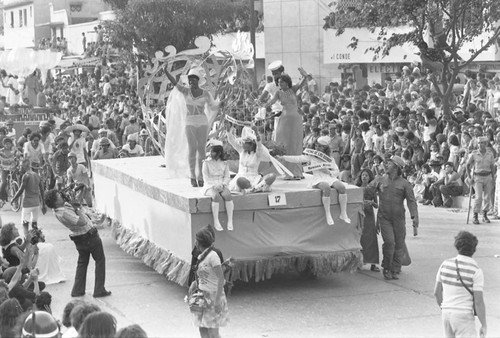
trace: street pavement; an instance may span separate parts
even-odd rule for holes
[[[466,212],[458,210],[450,210],[419,205],[421,223],[418,237],[412,237],[411,221],[407,221],[407,243],[413,264],[404,268],[399,281],[386,281],[381,274],[364,269],[352,274],[345,273],[314,279],[304,279],[295,274],[279,275],[270,280],[256,283],[237,283],[228,300],[231,320],[228,326],[220,330],[223,337],[443,337],[440,311],[432,295],[437,269],[443,260],[457,255],[453,245],[455,235],[461,230],[471,231],[478,237],[479,243],[475,258],[485,273],[485,296],[488,326],[488,337],[500,337],[500,225],[500,221],[479,225],[465,224]],[[197,328],[192,326],[189,310],[183,300],[187,290],[167,280],[137,259],[123,252],[114,242],[110,228],[105,226],[100,232],[104,244],[107,262],[107,278],[106,287],[113,293],[109,297],[97,299],[92,298],[94,267],[92,259],[89,269],[86,295],[84,299],[97,303],[102,309],[111,313],[117,318],[118,329],[133,323],[141,325],[151,337],[198,337]],[[66,303],[71,299],[70,295],[77,258],[77,251],[68,236],[68,232],[49,212],[39,220],[48,241],[53,243],[62,259],[61,266],[68,280],[63,283],[47,286],[46,290],[53,295],[53,314],[59,318]],[[8,212],[8,206],[4,206],[1,212],[2,221],[20,223],[20,213]]]

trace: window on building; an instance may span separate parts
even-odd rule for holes
[[[33,16],[32,9],[34,7],[30,6],[29,9],[30,7],[30,18],[34,17]]]
[[[25,9],[23,10],[24,26],[27,26],[27,9]]]
[[[14,13],[12,10],[10,13],[11,19],[10,17],[11,21],[10,24],[11,28],[14,28]]]
[[[23,25],[23,14],[22,10],[19,10],[19,27],[22,27]]]

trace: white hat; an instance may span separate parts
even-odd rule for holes
[[[404,70],[409,70],[409,67],[407,66],[405,66],[401,69]]]
[[[257,139],[254,130],[249,127],[244,127],[242,131],[241,140],[243,142],[255,142]]]
[[[329,144],[331,140],[331,138],[330,137],[325,135],[326,136],[322,136],[317,139],[317,143],[324,146],[330,145]]]
[[[404,161],[401,157],[395,155],[393,156],[389,159],[399,167],[402,168],[405,166],[405,162]]]
[[[276,60],[269,64],[268,68],[270,71],[274,71],[278,69],[283,66],[283,64],[281,60]]]
[[[103,128],[102,128],[98,130],[98,134],[105,133],[107,133],[107,130]]]
[[[214,146],[223,146],[223,142],[217,139],[213,138],[211,139],[207,142],[207,146],[213,147]]]
[[[135,134],[131,134],[127,136],[127,141],[132,141],[137,142],[137,139]]]
[[[197,68],[193,68],[189,70],[188,75],[187,73],[188,78],[192,76],[194,76],[198,78],[198,80],[201,80],[203,77],[199,69]]]

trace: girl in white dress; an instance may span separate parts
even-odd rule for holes
[[[227,163],[224,159],[224,155],[222,143],[223,142],[213,139],[208,142],[211,146],[210,155],[203,163],[202,168],[203,179],[207,189],[206,189],[205,194],[212,197],[212,210],[215,229],[219,231],[223,230],[219,220],[219,210],[221,201],[225,201],[225,205],[228,219],[227,224],[227,229],[232,232],[233,228],[233,217],[234,205],[229,188],[228,187],[230,179],[229,172],[229,167]]]
[[[327,155],[330,151],[328,146],[330,139],[328,136],[323,136],[317,139],[315,146],[315,150],[306,149],[303,155],[293,156],[280,156],[279,159],[294,163],[309,163],[309,167],[305,167],[305,171],[312,171],[313,175],[313,180],[310,187],[320,189],[322,193],[322,203],[324,208],[327,224],[332,226],[334,223],[330,209],[331,197],[331,187],[338,192],[338,198],[340,206],[340,218],[347,223],[352,223],[347,214],[347,196],[344,184],[337,178],[339,174],[339,170],[334,160]]]
[[[243,128],[241,139],[238,140],[235,135],[235,128],[231,129],[227,136],[228,141],[239,154],[239,165],[238,174],[233,178],[229,184],[230,191],[243,193],[252,192],[262,192],[271,191],[271,185],[276,180],[276,175],[272,173],[264,176],[260,175],[258,171],[259,165],[261,161],[269,161],[270,154],[262,144],[260,137],[254,125],[253,130],[248,127]]]

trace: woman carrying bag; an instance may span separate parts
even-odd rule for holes
[[[189,289],[188,301],[193,317],[194,324],[199,327],[200,336],[203,338],[219,338],[219,327],[224,326],[228,323],[229,317],[229,312],[226,298],[223,287],[224,285],[224,277],[220,258],[217,253],[213,250],[214,236],[207,226],[196,233],[196,242],[195,244],[201,253],[198,257],[198,262],[196,268],[196,279],[191,285]]]

